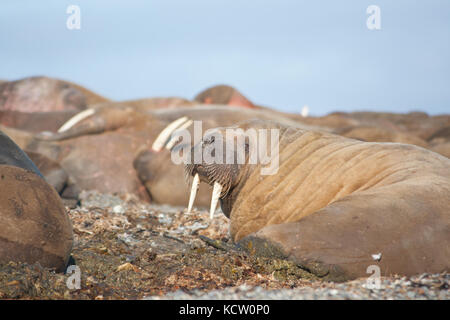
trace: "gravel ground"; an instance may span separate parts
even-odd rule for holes
[[[179,290],[161,297],[156,296],[143,298],[153,300],[165,299],[174,300],[209,300],[213,299],[232,300],[341,300],[345,299],[355,300],[369,299],[378,300],[426,300],[430,299],[447,300],[450,298],[449,287],[450,274],[423,274],[419,276],[408,278],[404,277],[390,278],[382,278],[379,289],[368,289],[365,278],[345,283],[333,284],[335,283],[314,283],[309,286],[305,286],[300,288],[289,289],[267,290],[258,286],[241,285],[241,286],[206,292],[198,290],[194,290],[188,293]]]
[[[168,206],[159,206],[141,202],[131,195],[108,195],[85,191],[81,196],[81,206],[71,209],[67,208],[74,230],[74,245],[72,256],[81,274],[79,289],[66,286],[72,274],[58,274],[37,264],[12,263],[0,265],[0,298],[7,299],[221,299],[441,299],[446,300],[450,298],[449,287],[450,274],[424,274],[413,277],[396,277],[382,278],[380,289],[368,289],[365,278],[345,283],[325,282],[290,262],[256,257],[241,251],[237,251],[229,237],[227,218],[217,212],[214,220],[210,221],[208,212],[202,210],[187,214],[185,208]]]

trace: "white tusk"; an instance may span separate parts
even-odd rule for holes
[[[152,146],[152,149],[157,152],[161,150],[164,146],[171,135],[178,127],[185,123],[188,119],[187,117],[183,117],[176,120],[171,123],[163,130],[161,132],[155,140]]]
[[[306,105],[304,105],[301,111],[302,118],[303,117],[307,117],[309,113],[309,107]]]
[[[191,213],[192,209],[196,196],[197,192],[199,188],[199,184],[200,182],[198,173],[195,174],[195,175],[192,183],[190,196],[189,201],[188,209],[187,213]]]
[[[58,129],[58,133],[60,133],[66,131],[72,127],[79,122],[92,115],[95,113],[95,109],[90,108],[90,109],[85,110],[77,114],[70,119]]]
[[[214,182],[214,184],[211,202],[210,213],[210,219],[213,219],[216,209],[222,190],[223,187],[217,182]]]
[[[179,133],[183,130],[187,129],[193,122],[192,120],[189,120],[177,129],[172,135],[172,137],[166,145],[165,148],[170,151],[179,138],[178,132]]]

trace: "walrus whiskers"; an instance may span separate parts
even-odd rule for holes
[[[64,124],[59,128],[57,132],[59,133],[64,132],[71,128],[76,124],[90,116],[94,114],[95,113],[95,109],[91,109],[93,108],[82,111],[71,118]]]
[[[171,123],[164,129],[161,132],[155,140],[152,146],[152,150],[158,152],[162,149],[172,134],[175,130],[189,120],[188,119],[187,117],[183,117],[176,120]]]
[[[191,213],[192,209],[199,187],[200,182],[198,173],[196,174],[195,175],[192,184],[190,196],[189,201],[188,209],[187,213]]]
[[[214,184],[212,195],[210,211],[210,219],[213,219],[219,199],[220,196],[223,188],[221,184],[216,181]]]

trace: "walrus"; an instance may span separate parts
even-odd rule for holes
[[[46,112],[68,110],[80,111],[85,109],[90,105],[109,101],[110,100],[78,85],[70,82],[57,79],[38,76],[40,77],[31,77],[18,80],[0,83],[0,110],[8,110],[26,112]]]
[[[42,266],[54,269],[59,272],[64,270],[67,265],[73,242],[72,226],[57,192],[44,180],[42,175],[28,156],[6,135],[0,132],[0,183],[0,263],[6,263],[10,261],[33,263],[39,262]]]
[[[332,132],[347,137],[361,140],[369,142],[395,142],[413,144],[439,153],[448,157],[450,150],[447,145],[446,140],[442,138],[450,124],[450,116],[446,115],[430,116],[422,112],[414,112],[403,114],[376,112],[355,112],[349,113],[339,112],[335,112],[328,115],[320,117],[306,117],[301,121],[307,124],[318,125],[330,128]]]
[[[296,126],[294,120],[284,119],[277,114],[266,111],[219,105],[198,105],[188,108],[184,107],[141,111],[131,107],[110,105],[102,108],[84,110],[71,119],[54,134],[36,135],[41,142],[35,141],[28,144],[26,150],[42,153],[59,162],[80,189],[111,193],[132,193],[138,195],[142,200],[177,205],[182,205],[186,198],[186,189],[173,188],[173,186],[181,186],[187,188],[182,177],[183,167],[174,165],[170,158],[170,151],[165,148],[171,134],[178,126],[170,132],[164,129],[184,118],[179,127],[197,120],[202,122],[205,130],[211,127],[230,125],[244,119],[259,118],[268,119],[274,118]],[[53,152],[55,148],[43,149],[44,143],[56,143],[60,150],[56,156],[47,152]],[[206,189],[203,198],[200,194],[200,203],[207,205],[209,195]],[[165,141],[160,141],[161,132],[168,133]]]
[[[230,86],[226,85],[217,85],[206,89],[199,93],[194,97],[194,101],[203,104],[219,104],[226,105],[239,106],[249,108],[255,108],[255,105],[240,92],[236,89]]]
[[[371,126],[395,131],[406,132],[426,141],[428,141],[431,135],[441,128],[445,127],[450,125],[450,115],[442,115],[430,116],[423,112],[397,113],[373,112],[356,112],[346,113],[341,112],[333,114],[345,119],[349,119],[357,122],[359,126]],[[307,117],[306,122],[312,121],[312,124],[318,124],[314,122],[320,119],[314,120]]]
[[[196,183],[203,182],[214,187],[211,204],[213,214],[218,200],[225,215],[230,218],[230,235],[235,242],[257,254],[286,258],[315,274],[329,280],[342,281],[367,276],[366,269],[372,265],[379,266],[382,275],[409,275],[426,272],[441,272],[449,270],[450,242],[450,160],[438,154],[413,145],[394,143],[372,143],[355,140],[328,133],[291,128],[274,122],[260,121],[249,121],[233,128],[242,129],[246,160],[243,164],[189,163],[184,168]],[[275,175],[261,175],[262,164],[249,164],[248,160],[252,154],[247,133],[248,129],[279,130],[278,154],[279,165]],[[226,128],[217,128],[216,133],[208,135],[192,149],[192,153],[205,151],[207,147],[226,144],[230,138],[226,134]],[[232,149],[231,154],[236,153],[236,149]],[[196,187],[192,185],[194,196]]]

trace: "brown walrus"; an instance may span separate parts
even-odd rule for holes
[[[385,130],[396,131],[410,134],[423,140],[428,141],[431,135],[433,135],[437,130],[450,125],[450,115],[442,115],[430,116],[422,112],[398,113],[370,112],[354,112],[348,113],[340,112],[336,112],[322,117],[308,117],[304,119],[305,123],[330,127],[337,129],[342,129],[346,127],[362,126],[367,127],[376,127]]]
[[[73,241],[72,227],[63,205],[56,191],[46,182],[38,169],[25,153],[11,140],[7,136],[0,132],[0,183],[0,263],[6,263],[10,261],[33,263],[39,262],[42,266],[52,268],[62,272],[67,265]]]
[[[405,275],[427,272],[448,272],[450,264],[450,160],[436,153],[412,145],[393,143],[370,143],[344,138],[333,134],[291,128],[271,122],[253,121],[244,123],[238,127],[245,131],[240,135],[247,137],[245,129],[279,129],[279,167],[275,175],[261,175],[261,164],[217,164],[196,163],[186,165],[186,170],[189,175],[214,187],[211,207],[213,213],[216,201],[219,197],[222,210],[230,219],[230,230],[233,240],[259,254],[288,258],[313,273],[331,280],[346,280],[369,275],[365,272],[370,265],[378,265],[382,275],[400,274]],[[208,146],[225,143],[228,139],[223,128],[218,128],[219,135],[208,136],[191,151],[199,150],[203,152]],[[246,160],[251,156],[250,148],[246,146]]]
[[[245,107],[250,108],[255,108],[254,104],[249,100],[241,93],[236,89],[230,86],[226,85],[217,85],[206,89],[195,96],[194,101],[203,104],[217,104],[237,106]]]
[[[31,77],[18,80],[0,83],[0,110],[9,110],[25,112],[45,112],[67,110],[71,110],[80,111],[86,109],[88,105],[110,101],[109,100],[78,85],[70,82],[46,77]]]
[[[450,153],[446,139],[442,137],[450,124],[450,116],[446,115],[429,116],[425,113],[421,112],[414,112],[403,114],[376,112],[356,112],[350,113],[337,112],[321,117],[306,117],[302,119],[304,123],[323,126],[330,128],[335,133],[347,137],[370,142],[395,142],[412,144],[432,150],[445,156],[449,157]]]

